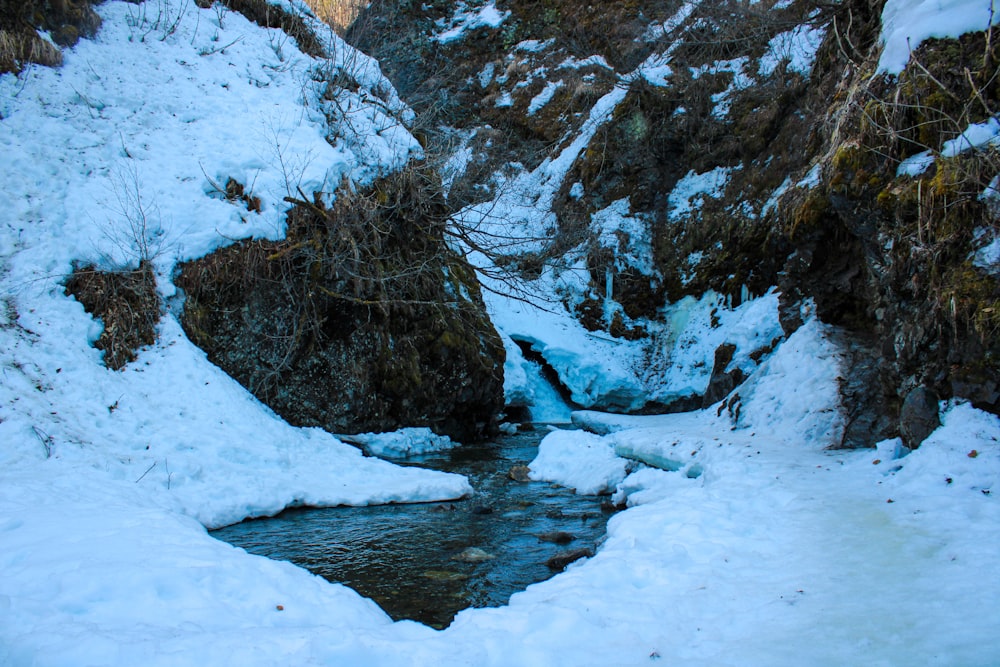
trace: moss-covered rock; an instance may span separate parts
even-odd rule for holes
[[[922,388],[944,398],[955,396],[970,399],[979,407],[1000,413],[1000,370],[997,307],[1000,288],[996,277],[972,263],[976,237],[996,229],[997,219],[981,195],[1000,170],[1000,153],[991,148],[955,152],[946,148],[968,125],[985,121],[1000,103],[1000,90],[995,77],[999,48],[982,33],[970,33],[958,39],[925,41],[913,54],[909,66],[897,77],[870,75],[878,54],[873,48],[845,81],[823,121],[830,129],[822,149],[823,182],[805,198],[785,197],[786,227],[795,250],[784,270],[785,299],[814,298],[821,317],[881,340],[880,391],[888,404],[898,407],[913,390]],[[919,153],[928,155],[923,165],[899,170],[901,162]]]
[[[426,426],[462,441],[492,434],[503,406],[503,346],[486,315],[473,272],[465,262],[446,247],[442,234],[445,212],[439,184],[428,171],[413,166],[401,174],[381,179],[365,192],[342,191],[331,209],[318,202],[298,202],[289,214],[287,238],[279,242],[247,240],[184,266],[176,282],[187,293],[182,322],[190,338],[217,364],[290,422],[345,433],[390,430],[404,426]]]

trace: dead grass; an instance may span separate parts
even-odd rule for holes
[[[161,303],[155,287],[155,279],[150,263],[142,262],[137,270],[110,271],[100,271],[91,265],[75,270],[66,285],[66,293],[75,297],[84,307],[87,312],[102,320],[105,327],[95,345],[96,349],[104,350],[104,362],[107,367],[117,371],[135,359],[140,348],[154,343],[156,339],[156,327],[161,311]]]
[[[280,29],[293,38],[302,52],[316,58],[323,58],[328,55],[321,41],[300,16],[287,12],[279,6],[271,4],[266,0],[223,0],[223,4],[261,26],[268,28]]]
[[[318,17],[330,25],[338,34],[343,35],[348,28],[368,5],[369,0],[306,0]]]
[[[13,31],[0,29],[0,73],[19,73],[26,64],[33,63],[53,67],[60,66],[63,61],[63,55],[59,48],[42,38],[32,31]]]

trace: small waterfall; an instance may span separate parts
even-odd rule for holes
[[[517,347],[508,350],[508,354],[521,357],[516,362],[525,375],[524,405],[527,412],[527,421],[539,423],[566,424],[571,423],[571,412],[580,407],[573,403],[569,392],[561,383],[557,372],[545,360],[542,354],[532,348],[531,341],[513,340]]]
[[[560,392],[546,377],[546,368],[539,362],[526,359],[525,367],[533,397],[533,402],[528,408],[531,421],[535,422],[556,423],[569,423],[571,419],[571,413],[574,408],[570,405]]]

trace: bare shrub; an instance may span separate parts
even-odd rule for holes
[[[104,225],[105,236],[121,253],[126,263],[137,263],[148,262],[160,254],[164,238],[164,231],[161,224],[158,204],[144,195],[138,169],[133,163],[127,168],[116,169],[112,176],[111,189],[114,202],[107,205],[112,217]]]

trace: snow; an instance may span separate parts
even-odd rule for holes
[[[589,67],[599,67],[614,71],[613,69],[604,57],[600,55],[592,55],[582,59],[579,59],[574,56],[568,57],[558,65],[558,69],[581,69]]]
[[[979,150],[989,146],[995,146],[1000,145],[1000,122],[995,118],[991,118],[983,122],[971,124],[956,137],[943,143],[940,150],[940,157],[945,158],[952,158],[970,150]],[[924,173],[936,160],[935,150],[928,149],[913,155],[903,160],[897,168],[897,177],[905,176],[916,177]]]
[[[791,177],[789,176],[774,190],[761,209],[761,216],[765,216],[777,209],[779,201],[782,195],[789,190],[792,185]]]
[[[662,24],[651,24],[644,38],[647,41],[655,41],[662,38],[675,30],[683,24],[700,4],[702,0],[686,0],[674,15]]]
[[[555,82],[548,81],[544,88],[531,100],[527,109],[528,116],[535,114],[551,100],[559,88],[563,87],[564,83],[560,80]]]
[[[502,91],[497,97],[494,105],[498,108],[508,108],[513,106],[514,102],[513,97],[509,91]]]
[[[548,304],[526,302],[519,298],[490,294],[485,296],[491,317],[498,329],[516,340],[529,344],[557,373],[561,382],[570,392],[572,401],[582,407],[598,406],[602,409],[634,410],[646,403],[647,393],[632,368],[638,350],[609,337],[596,335],[587,331],[560,303]]]
[[[538,53],[544,50],[553,44],[555,40],[553,38],[549,40],[542,41],[536,40],[525,40],[515,45],[513,50],[528,53]]]
[[[112,0],[96,6],[105,23],[97,37],[67,51],[64,68],[0,77],[0,149],[6,166],[0,189],[0,490],[0,665],[22,666],[381,665],[646,665],[777,667],[796,665],[987,665],[1000,655],[999,505],[1000,419],[961,403],[943,403],[943,425],[910,454],[892,440],[866,451],[827,451],[841,427],[835,389],[842,356],[827,328],[810,320],[758,366],[749,354],[780,337],[773,292],[732,307],[713,296],[672,305],[663,337],[671,367],[648,370],[673,386],[700,387],[718,342],[738,344],[733,363],[751,375],[725,408],[645,417],[576,412],[573,420],[597,432],[556,431],[546,438],[530,474],[583,490],[604,490],[629,507],[612,518],[597,554],[514,596],[506,607],[463,611],[446,631],[391,620],[373,602],[286,563],[256,557],[209,537],[205,529],[295,506],[453,499],[470,492],[466,479],[370,458],[324,431],[290,427],[215,367],[181,332],[170,278],[177,263],[240,238],[281,236],[283,198],[291,188],[331,190],[345,175],[359,182],[398,167],[420,150],[404,128],[409,115],[374,65],[329,35],[338,67],[354,67],[360,87],[325,100],[314,62],[277,32],[173,0],[159,6],[184,13],[175,33],[131,34],[126,19],[137,6]],[[75,259],[111,266],[136,257],[118,195],[123,191],[149,213],[159,288],[169,304],[156,342],[121,372],[106,371],[91,344],[101,327],[64,293],[63,282]],[[489,305],[500,328],[537,348],[584,399],[613,393],[628,403],[651,392],[637,372],[647,363],[636,346],[587,333],[560,303],[496,298]],[[551,224],[544,208],[586,141],[520,178],[499,212],[535,235]],[[533,290],[579,297],[579,256],[571,256],[563,273],[549,267]],[[262,198],[265,210],[255,214],[220,197],[213,185],[233,176]],[[591,137],[625,96],[618,87],[600,103],[585,130]],[[411,450],[430,446],[433,439],[412,431],[398,436]],[[891,1],[886,10],[910,26],[905,4]]]
[[[596,212],[591,216],[591,227],[597,234],[600,246],[614,250],[617,268],[622,269],[629,267],[637,269],[641,274],[649,276],[654,274],[653,252],[650,241],[651,235],[648,222],[637,216],[630,215],[630,202],[627,197],[614,202],[604,209]]]
[[[481,88],[487,88],[492,81],[494,80],[496,71],[496,64],[493,62],[489,62],[484,67],[479,74],[477,78]]]
[[[758,74],[763,77],[770,76],[777,68],[780,63],[787,62],[787,69],[807,77],[811,71],[818,51],[822,43],[826,33],[825,27],[815,27],[808,25],[800,25],[793,29],[779,34],[770,40],[767,51],[761,58],[758,70]]]
[[[934,162],[935,158],[931,150],[926,150],[913,155],[901,161],[897,169],[896,177],[900,177],[905,176],[916,177],[924,173]]]
[[[608,445],[617,453],[664,468],[640,468],[621,481],[614,498],[632,507],[609,522],[608,539],[595,557],[572,570],[574,582],[534,587],[513,601],[517,610],[532,593],[585,595],[578,588],[606,575],[610,596],[599,601],[601,618],[627,603],[632,611],[621,624],[635,653],[622,653],[617,664],[637,664],[652,654],[683,665],[914,664],[988,664],[997,656],[1000,613],[990,601],[997,583],[978,575],[998,559],[994,535],[1000,518],[993,493],[1000,467],[1000,420],[963,404],[945,404],[943,426],[917,450],[902,458],[898,440],[883,442],[874,451],[824,452],[825,438],[803,438],[802,430],[828,422],[836,400],[829,381],[838,364],[824,328],[813,322],[797,332],[771,357],[781,369],[766,366],[742,389],[751,420],[735,429],[730,415],[713,410],[648,418],[574,412],[574,421],[607,435],[573,432],[559,437],[560,448],[606,453]],[[589,483],[586,470],[566,471],[559,479],[569,485]],[[634,612],[648,605],[659,610],[644,616]],[[600,651],[597,641],[584,650]]]
[[[484,27],[497,29],[511,13],[509,12],[500,12],[492,1],[476,9],[468,8],[465,3],[459,2],[455,12],[448,23],[449,27],[434,37],[436,41],[442,44],[447,44],[463,38],[467,32]]]
[[[529,408],[529,414],[531,422],[549,424],[567,424],[571,423],[572,408],[553,385],[546,379],[541,363],[527,361],[528,371],[527,377],[530,384],[532,397]]]
[[[664,330],[654,333],[659,358],[645,370],[656,379],[656,384],[650,383],[650,398],[666,404],[674,399],[704,394],[712,374],[716,349],[727,342],[736,347],[727,370],[739,369],[747,375],[757,367],[751,355],[765,351],[783,338],[778,315],[778,293],[772,291],[756,299],[749,299],[735,308],[729,307],[719,295],[708,291],[701,299],[687,297],[664,309],[664,320],[669,324]]]
[[[877,71],[893,75],[899,74],[905,67],[912,52],[926,39],[935,38],[958,37],[967,32],[982,31],[1000,22],[1000,4],[995,0],[887,0],[882,13],[882,29],[880,38],[883,48]]]
[[[995,276],[1000,276],[1000,238],[995,238],[974,253],[973,265],[982,269]]]
[[[504,369],[504,388],[506,405],[512,407],[526,407],[529,411],[530,421],[538,423],[561,424],[570,424],[572,408],[559,392],[545,377],[545,373],[540,363],[526,359],[518,345],[505,333],[501,331],[500,335],[504,342],[506,357]]]
[[[675,220],[689,215],[700,209],[706,196],[717,198],[721,197],[731,177],[732,168],[724,167],[717,167],[706,172],[696,173],[692,170],[679,180],[668,197],[668,205],[669,217]]]
[[[802,188],[811,189],[817,186],[820,182],[822,171],[821,164],[816,163],[809,171],[804,178],[797,182],[795,186]]]
[[[716,75],[724,73],[732,74],[732,79],[726,89],[718,93],[713,94],[711,99],[715,104],[712,114],[716,119],[723,119],[729,114],[733,93],[749,88],[757,82],[746,73],[746,67],[749,61],[748,57],[742,56],[734,59],[722,60],[696,68],[691,68],[692,77],[696,79],[705,74],[711,74]]]
[[[373,456],[384,458],[402,458],[449,450],[459,445],[448,437],[435,434],[427,427],[406,427],[390,433],[367,433],[350,436],[351,441],[362,446],[366,452]]]
[[[954,157],[969,150],[978,149],[991,144],[1000,146],[1000,122],[995,118],[991,118],[986,121],[969,125],[959,136],[954,139],[944,142],[941,153],[944,158]]]
[[[530,464],[530,478],[537,481],[548,481],[574,488],[578,494],[592,495],[611,491],[625,478],[627,462],[616,455],[612,446],[600,436],[586,432],[566,431],[554,431],[541,440],[537,457]]]

